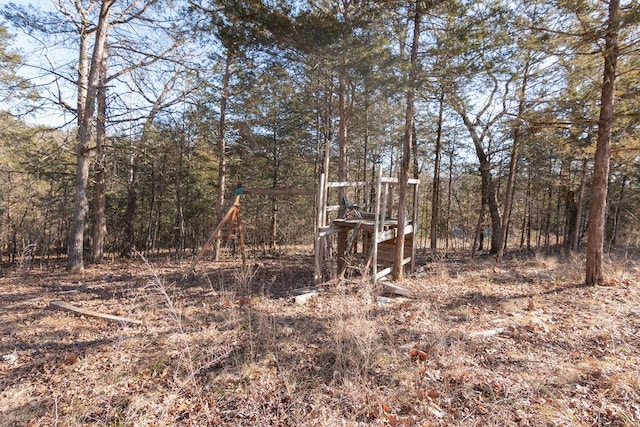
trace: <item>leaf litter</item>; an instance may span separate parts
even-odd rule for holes
[[[512,258],[497,267],[492,259],[450,259],[422,264],[416,275],[400,285],[412,293],[412,298],[379,297],[383,289],[357,277],[327,283],[314,290],[318,295],[302,304],[293,303],[295,289],[311,286],[311,255],[279,256],[244,268],[238,261],[205,262],[191,282],[181,280],[187,264],[159,260],[153,263],[137,261],[90,266],[81,274],[67,274],[61,265],[29,270],[7,270],[0,280],[0,426],[166,425],[189,426],[219,425],[338,426],[627,426],[640,425],[640,267],[633,258],[611,259],[607,264],[607,286],[587,287],[581,284],[581,261],[576,258],[534,257]],[[88,310],[142,319],[143,325],[113,324],[97,318],[48,309],[51,300],[62,300]]]

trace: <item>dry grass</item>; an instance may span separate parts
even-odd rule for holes
[[[323,285],[319,296],[303,306],[292,303],[289,291],[311,284],[311,257],[275,258],[244,268],[233,262],[204,265],[192,282],[179,282],[186,265],[137,262],[92,267],[80,275],[69,275],[60,268],[6,271],[0,280],[1,314],[0,356],[17,354],[17,361],[0,361],[0,426],[65,426],[171,426],[242,425],[341,426],[440,426],[631,426],[640,424],[640,267],[634,258],[624,254],[607,262],[608,286],[582,287],[583,261],[579,258],[528,257],[514,258],[498,266],[490,259],[446,260],[422,265],[417,276],[402,285],[415,291],[415,299],[391,304],[376,302],[380,288],[355,279]],[[58,298],[83,307],[144,320],[142,326],[126,326],[48,309],[48,302]]]

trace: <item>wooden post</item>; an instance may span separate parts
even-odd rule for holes
[[[412,221],[413,227],[413,235],[411,253],[411,261],[410,267],[412,275],[415,270],[415,265],[416,247],[418,228],[418,191],[419,181],[414,184],[413,201],[413,217]]]
[[[317,285],[322,281],[323,247],[323,239],[320,235],[320,230],[326,225],[324,224],[326,215],[325,208],[326,210],[326,204],[324,200],[325,186],[325,176],[323,172],[320,177],[320,181],[318,186],[317,201],[317,206],[316,229],[314,247],[315,245],[314,256],[314,281]]]
[[[372,253],[372,281],[375,285],[377,278],[378,249],[378,235],[384,222],[384,218],[381,218],[381,203],[382,181],[382,166],[380,165],[379,167],[376,190],[375,211],[375,225],[373,234]]]
[[[231,216],[227,222],[228,222],[227,229],[226,240],[230,240],[232,238],[233,228],[234,222],[235,222],[239,212],[239,209],[233,209],[233,214],[232,212]]]
[[[237,212],[237,216],[238,230],[239,238],[243,267],[246,267],[246,259],[245,246],[243,228],[240,211],[239,207],[238,206]]]

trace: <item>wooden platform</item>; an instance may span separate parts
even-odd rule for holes
[[[338,277],[342,276],[347,255],[356,253],[358,248],[358,239],[362,239],[361,250],[365,264],[360,268],[374,282],[392,272],[395,259],[396,240],[398,233],[397,208],[394,187],[398,185],[398,179],[383,176],[380,169],[376,183],[360,182],[330,182],[326,180],[326,174],[322,174],[318,187],[317,202],[317,224],[315,238],[315,255],[314,277],[317,283],[323,281],[324,254],[326,238],[337,239],[337,253]],[[407,209],[407,218],[404,229],[405,240],[402,264],[413,270],[415,261],[415,241],[414,234],[417,230],[417,204],[419,180],[410,179],[408,183],[413,189],[410,193]]]
[[[344,227],[352,229],[356,227],[356,225],[361,229],[369,231],[375,231],[376,221],[368,219],[348,218],[350,219],[334,219],[333,224],[338,227]],[[387,219],[380,222],[379,226],[381,230],[387,230],[393,228],[397,228],[397,223],[398,223],[396,219]]]

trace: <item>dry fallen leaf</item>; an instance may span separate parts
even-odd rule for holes
[[[239,297],[236,302],[237,304],[237,305],[241,306],[250,305],[251,301],[251,297],[247,296],[242,296],[244,297]]]
[[[67,353],[64,360],[65,364],[71,365],[76,363],[78,360],[78,355],[74,353]]]
[[[393,426],[394,426],[398,425],[398,421],[399,421],[397,416],[392,414],[385,414],[385,418],[388,425]]]
[[[418,360],[418,350],[414,348],[409,353],[411,360],[414,361]]]

